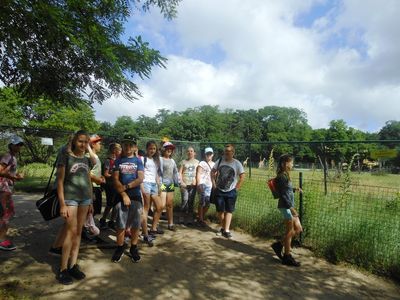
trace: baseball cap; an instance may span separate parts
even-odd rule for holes
[[[9,145],[11,144],[13,145],[24,144],[24,142],[22,138],[16,135],[15,135],[11,137],[9,141]]]
[[[209,153],[213,153],[213,149],[210,147],[206,147],[204,151],[204,153],[207,153],[205,154]]]
[[[95,134],[93,135],[91,135],[90,138],[90,142],[91,144],[96,143],[102,140],[102,139],[99,135]]]
[[[126,134],[121,141],[121,143],[132,143],[136,145],[137,145],[137,140],[135,136],[134,138],[134,136],[130,134]]]
[[[172,148],[170,149],[175,149],[175,146],[170,142],[166,142],[163,144],[163,148],[165,149]]]

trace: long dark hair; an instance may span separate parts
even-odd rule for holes
[[[293,161],[293,156],[289,154],[284,154],[282,155],[281,155],[278,161],[277,172],[276,170],[277,175],[283,174],[287,176],[289,179],[290,181],[290,176],[289,172],[286,167],[286,163]]]
[[[146,158],[147,156],[147,150],[150,146],[154,145],[156,147],[156,151],[152,158],[153,158],[154,161],[158,169],[159,167],[160,169],[160,156],[159,151],[157,145],[157,143],[153,140],[151,140],[146,143]]]
[[[75,133],[72,138],[71,145],[71,151],[74,151],[75,149],[75,144],[77,141],[79,136],[81,135],[85,135],[87,138],[89,142],[89,138],[90,139],[88,132],[84,130],[79,130],[76,132]]]

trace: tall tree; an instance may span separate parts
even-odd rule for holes
[[[151,68],[155,66],[164,66],[165,60],[157,50],[153,49],[139,36],[129,38],[127,42],[121,40],[124,29],[124,23],[134,10],[148,11],[152,6],[158,6],[166,18],[174,18],[179,0],[103,0],[83,1],[61,0],[9,0],[0,2],[0,81],[7,86],[16,87],[24,98],[35,99],[42,97],[69,105],[76,105],[83,97],[88,103],[101,102],[116,93],[130,100],[136,99],[140,92],[132,78],[150,77]]]

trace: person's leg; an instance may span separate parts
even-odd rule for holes
[[[66,226],[66,232],[64,240],[62,247],[61,263],[60,267],[60,271],[62,271],[67,270],[68,266],[68,262],[70,258],[73,245],[77,231],[77,217],[78,207],[76,206],[68,206],[69,211],[69,215],[67,219],[65,224]]]
[[[234,209],[235,211],[235,206],[237,197],[236,190],[232,190],[224,197],[225,203],[225,208],[224,221],[225,219],[224,226],[224,231],[227,233],[231,232],[230,231],[230,227],[233,215]]]
[[[148,236],[148,227],[147,229],[148,221],[148,213],[150,206],[151,199],[150,194],[146,194],[148,193],[144,194],[143,195],[143,205],[142,224],[142,232],[144,236]]]
[[[290,255],[291,251],[291,241],[294,234],[293,225],[293,219],[285,219],[285,226],[284,245],[284,254],[286,255]]]
[[[188,212],[188,208],[189,194],[188,187],[181,187],[180,191],[181,197],[181,204],[179,218],[179,222],[180,224],[184,224],[185,220],[185,217]]]
[[[156,195],[151,195],[151,198],[154,204],[154,206],[153,206],[155,210],[153,214],[152,229],[152,231],[156,232],[162,212],[163,206],[162,201],[160,196]]]
[[[189,217],[188,223],[192,223],[193,221],[194,215],[193,217],[194,211],[194,207],[196,192],[196,186],[190,186],[188,189],[188,215],[189,213],[188,219]]]
[[[76,264],[78,255],[79,254],[79,250],[81,238],[82,228],[88,214],[89,205],[84,205],[86,206],[79,206],[77,210],[77,224],[73,242],[71,252],[70,262],[70,266],[74,266]]]
[[[232,219],[232,215],[234,215],[230,212],[225,212],[224,215],[224,227],[223,227],[225,232],[230,232],[230,227]]]
[[[100,187],[94,187],[93,190],[93,198],[94,196],[93,203],[93,207],[94,211],[93,212],[93,216],[98,215],[96,214],[101,214],[102,204],[102,192]]]
[[[303,230],[299,217],[293,217],[293,223],[295,235],[297,235],[304,231]]]
[[[173,229],[174,228],[173,225],[174,224],[173,219],[173,206],[174,192],[167,192],[166,199],[167,216],[168,224],[169,229]]]
[[[66,234],[67,230],[67,226],[65,221],[59,229],[55,240],[52,246],[53,249],[61,248],[63,244]]]

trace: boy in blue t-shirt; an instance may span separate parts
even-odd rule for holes
[[[122,157],[116,160],[113,170],[113,181],[114,187],[117,192],[116,200],[117,202],[115,208],[117,216],[116,224],[117,234],[117,248],[114,253],[111,260],[114,262],[119,262],[124,253],[124,234],[126,228],[130,228],[132,233],[130,253],[133,262],[138,262],[140,258],[137,245],[139,237],[139,232],[141,224],[141,218],[143,207],[140,186],[144,177],[144,170],[142,160],[134,155],[137,150],[137,144],[135,138],[130,135],[126,135],[121,142],[122,146]]]

